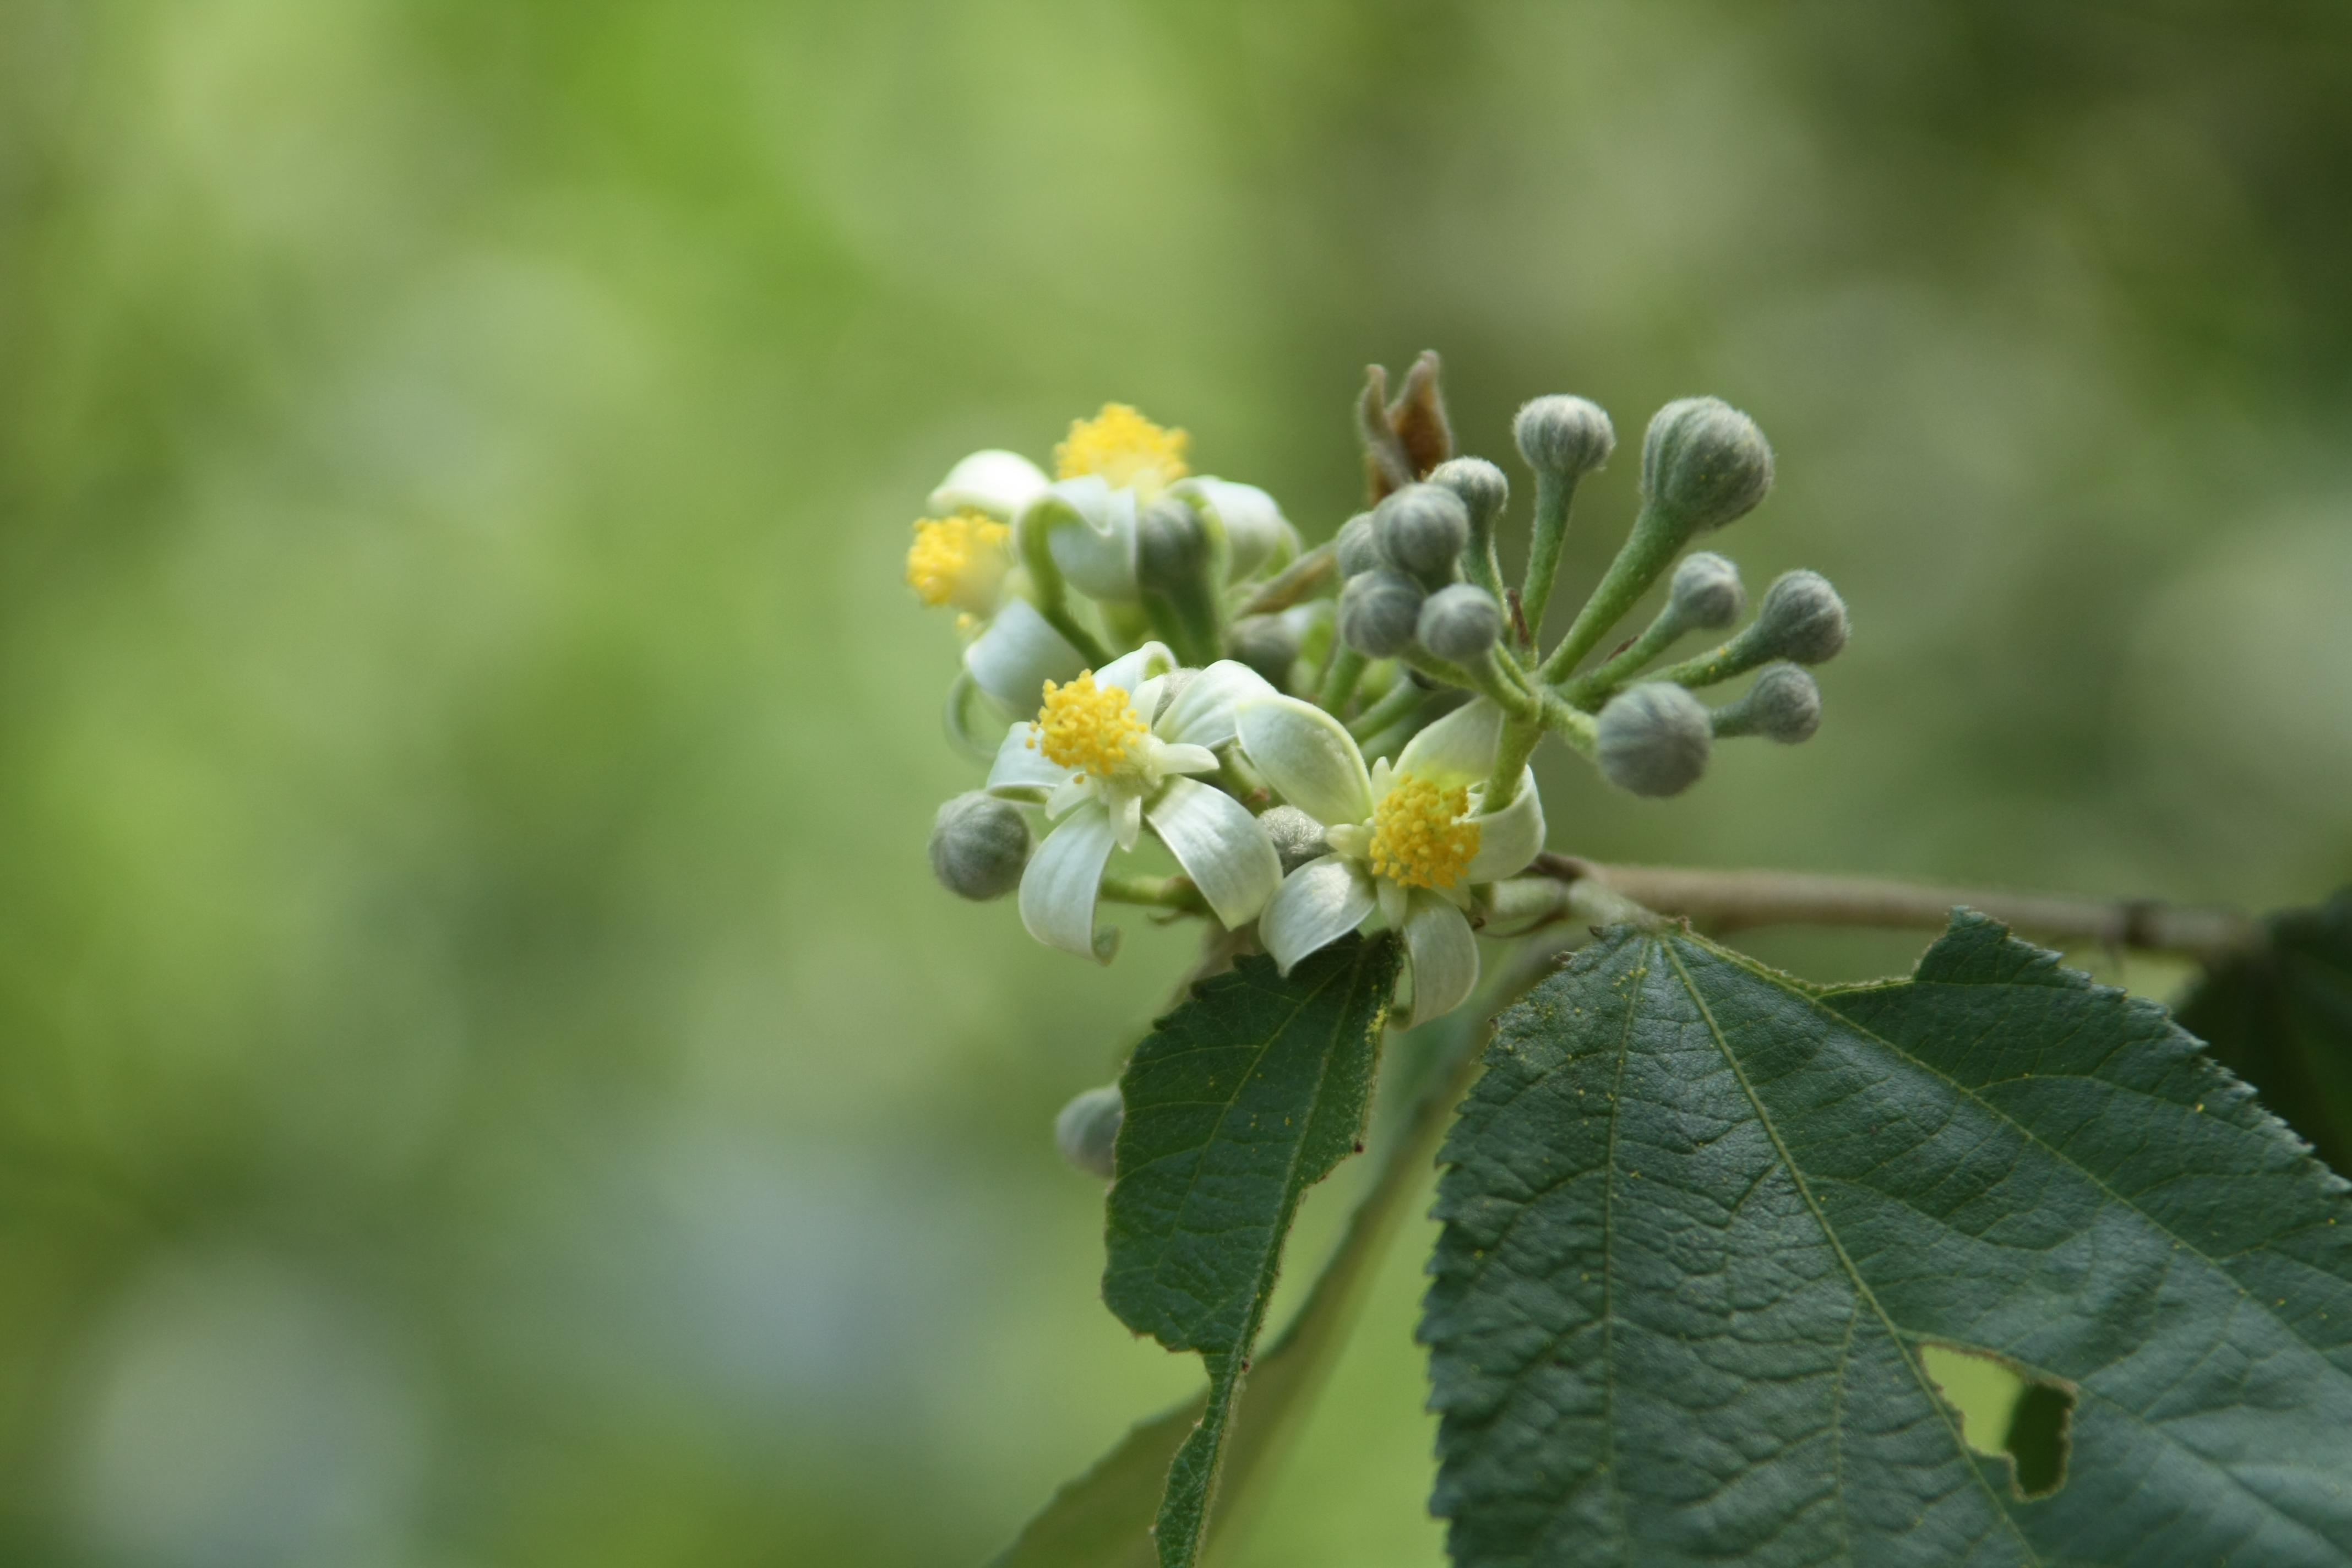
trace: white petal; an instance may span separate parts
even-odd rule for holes
[[[1173,671],[1178,663],[1171,651],[1162,643],[1148,642],[1095,671],[1097,687],[1116,687],[1133,695],[1148,681]]]
[[[1112,823],[1101,809],[1080,809],[1067,817],[1045,837],[1032,858],[1024,872],[1019,891],[1019,909],[1025,928],[1039,942],[1090,959],[1099,956],[1094,932],[1094,915],[1102,873],[1114,844]]]
[[[1401,930],[1408,915],[1410,908],[1410,892],[1404,886],[1386,878],[1375,878],[1375,889],[1378,905],[1384,921],[1391,929]]]
[[[1307,702],[1279,695],[1244,699],[1235,705],[1238,735],[1251,761],[1286,800],[1326,826],[1362,821],[1371,814],[1371,784],[1356,742],[1335,718]]]
[[[1136,504],[1131,489],[1112,489],[1098,474],[1053,483],[1022,512],[1018,526],[1024,539],[1043,529],[1053,561],[1071,586],[1094,598],[1124,602],[1138,597],[1136,568]]]
[[[1467,998],[1477,981],[1479,963],[1475,940],[1465,915],[1443,900],[1417,891],[1412,900],[1402,931],[1413,971],[1413,1023],[1423,1023],[1453,1010]]]
[[[1503,719],[1502,711],[1490,700],[1479,698],[1451,712],[1415,734],[1405,745],[1395,762],[1397,770],[1446,787],[1485,780],[1494,765]]]
[[[1025,721],[1011,727],[997,752],[984,787],[1003,798],[1035,800],[1070,779],[1071,770],[1050,763],[1028,742],[1036,730],[1034,724]]]
[[[1067,777],[1051,792],[1045,802],[1045,813],[1049,820],[1057,820],[1080,805],[1097,799],[1097,794],[1087,775],[1076,775]]]
[[[1139,840],[1142,822],[1142,796],[1135,794],[1125,794],[1113,800],[1108,806],[1117,844],[1122,851],[1131,851]]]
[[[1230,579],[1238,580],[1247,576],[1274,557],[1297,552],[1297,535],[1269,494],[1257,487],[1201,475],[1180,482],[1171,492],[1187,500],[1222,526],[1227,541]]]
[[[990,449],[974,452],[958,462],[929,500],[930,510],[943,516],[961,510],[976,510],[1005,521],[1010,521],[1049,486],[1047,477],[1029,459],[1011,451]]]
[[[1162,743],[1158,746],[1156,760],[1158,769],[1161,775],[1215,772],[1221,764],[1216,753],[1205,746]]]
[[[1276,689],[1253,668],[1233,660],[1219,660],[1194,673],[1156,722],[1155,731],[1170,742],[1211,747],[1223,744],[1235,737],[1234,704],[1246,698],[1276,695]]]
[[[1486,882],[1514,875],[1527,867],[1543,847],[1546,827],[1531,767],[1522,773],[1519,787],[1510,805],[1495,814],[1473,817],[1480,829],[1479,847],[1466,870],[1467,882]]]
[[[1223,926],[1234,929],[1258,915],[1283,880],[1279,859],[1267,836],[1248,811],[1225,793],[1186,778],[1173,779],[1148,811],[1150,825],[1201,891]]]
[[[980,687],[1013,714],[1034,717],[1042,702],[1042,683],[1049,679],[1064,681],[1075,679],[1086,667],[1086,658],[1024,599],[1011,599],[963,653],[964,665]]]
[[[1372,910],[1376,901],[1370,875],[1349,863],[1331,856],[1311,861],[1290,872],[1270,900],[1259,921],[1259,938],[1286,975],[1297,963],[1358,927]]]

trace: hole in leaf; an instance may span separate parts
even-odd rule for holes
[[[2062,1382],[2036,1380],[2006,1361],[1981,1352],[1927,1343],[1920,1348],[1922,1364],[1939,1393],[1958,1418],[1964,1441],[1979,1454],[2009,1459],[2017,1491],[2028,1500],[2054,1494],[2064,1483],[2069,1426],[2075,1402],[2074,1390]]]

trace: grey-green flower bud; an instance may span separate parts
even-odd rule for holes
[[[1643,451],[1643,489],[1653,504],[1668,511],[1695,532],[1722,526],[1750,511],[1767,495],[1774,476],[1771,449],[1753,420],[1718,398],[1679,399],[1660,409],[1649,425]]]
[[[1234,622],[1227,637],[1231,657],[1255,671],[1278,689],[1285,687],[1289,671],[1299,654],[1300,637],[1282,614],[1247,616]]]
[[[1056,1115],[1055,1128],[1056,1144],[1065,1161],[1080,1172],[1108,1182],[1113,1175],[1115,1142],[1123,1121],[1123,1101],[1116,1083],[1089,1089],[1073,1098]]]
[[[1412,578],[1391,570],[1376,570],[1349,578],[1339,599],[1339,624],[1341,637],[1348,646],[1370,658],[1389,658],[1403,650],[1412,640],[1424,595],[1422,586]]]
[[[1797,570],[1783,574],[1771,584],[1760,604],[1755,623],[1746,635],[1766,657],[1788,658],[1801,664],[1819,664],[1835,657],[1844,647],[1849,634],[1846,605],[1825,577],[1810,570]]]
[[[1491,525],[1507,504],[1509,487],[1507,478],[1500,468],[1482,458],[1468,457],[1451,459],[1430,472],[1427,482],[1450,489],[1463,501],[1470,520],[1474,535]]]
[[[1682,687],[1663,681],[1634,685],[1611,700],[1598,717],[1595,756],[1602,774],[1612,784],[1642,797],[1663,797],[1680,793],[1702,776],[1711,753],[1712,724],[1706,706]]]
[[[1286,805],[1274,806],[1258,816],[1257,823],[1274,846],[1285,874],[1328,852],[1323,825],[1297,806]]]
[[[1613,426],[1605,411],[1584,398],[1555,394],[1535,399],[1521,406],[1514,419],[1513,434],[1521,455],[1537,470],[1572,479],[1603,467],[1612,453],[1615,440]]]
[[[1721,628],[1736,622],[1745,606],[1745,593],[1737,567],[1727,557],[1703,551],[1688,556],[1678,565],[1671,583],[1671,607],[1677,626],[1683,629]]]
[[[979,791],[955,796],[939,807],[929,845],[929,855],[935,876],[948,889],[968,900],[993,900],[1012,890],[1020,881],[1030,850],[1030,830],[1025,818],[1013,804]]]
[[[1171,592],[1203,580],[1210,567],[1211,543],[1205,524],[1191,505],[1173,498],[1163,498],[1143,510],[1136,521],[1138,581],[1145,587]]]
[[[1713,728],[1717,738],[1754,734],[1785,744],[1800,743],[1814,735],[1821,722],[1822,704],[1818,685],[1810,674],[1794,665],[1782,663],[1768,666],[1742,697],[1713,714]]]
[[[1419,639],[1433,655],[1465,665],[1480,658],[1497,641],[1502,626],[1502,610],[1493,596],[1484,589],[1469,584],[1454,584],[1432,594],[1422,605],[1417,625]]]
[[[1371,515],[1380,546],[1396,566],[1433,584],[1451,579],[1470,532],[1469,514],[1462,499],[1447,487],[1418,482],[1397,490],[1382,500]]]
[[[1334,553],[1339,574],[1343,582],[1367,572],[1380,570],[1391,564],[1381,548],[1370,512],[1358,514],[1342,526],[1335,539]]]

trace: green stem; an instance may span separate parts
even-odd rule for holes
[[[1368,662],[1363,654],[1338,639],[1335,633],[1334,647],[1321,683],[1317,701],[1325,710],[1339,716],[1352,698]]]
[[[1524,772],[1546,729],[1538,719],[1522,720],[1507,720],[1501,730],[1495,767],[1485,787],[1480,804],[1480,812],[1491,814],[1509,805],[1515,798]]]
[[[1718,647],[1657,672],[1652,679],[1695,689],[1707,687],[1733,678],[1768,661],[1769,653],[1747,634],[1754,628],[1752,622],[1750,627]]]
[[[1645,503],[1623,545],[1562,640],[1538,668],[1538,679],[1549,684],[1560,683],[1623,616],[1687,542],[1691,529]]]
[[[1669,605],[1631,645],[1595,669],[1568,683],[1563,691],[1570,701],[1580,709],[1592,711],[1681,637],[1685,629]]]
[[[1259,587],[1236,608],[1234,616],[1276,613],[1310,596],[1336,574],[1334,546],[1328,542],[1304,553]]]
[[[1367,741],[1412,715],[1421,706],[1425,695],[1420,688],[1408,679],[1400,679],[1389,691],[1346,726],[1358,742]]]
[[[1098,895],[1101,901],[1170,910],[1188,913],[1207,913],[1208,905],[1190,879],[1181,876],[1151,877],[1106,874],[1100,882]]]
[[[1522,614],[1529,640],[1525,648],[1531,656],[1540,643],[1544,616],[1559,563],[1577,479],[1538,470],[1530,552],[1521,591]]]

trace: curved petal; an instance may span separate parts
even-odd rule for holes
[[[1469,996],[1477,981],[1479,963],[1475,940],[1466,917],[1448,902],[1422,891],[1413,894],[1402,930],[1413,973],[1413,1023],[1423,1023],[1453,1010]]]
[[[1135,497],[1130,489],[1112,489],[1100,475],[1088,475],[1051,484],[1022,513],[1018,526],[1024,538],[1042,529],[1052,561],[1070,585],[1096,599],[1123,602],[1138,598]]]
[[[1503,721],[1501,710],[1490,700],[1478,699],[1454,710],[1412,737],[1396,759],[1396,771],[1446,786],[1485,780],[1494,765]]]
[[[1094,934],[1094,916],[1102,873],[1114,845],[1114,829],[1107,813],[1097,808],[1076,810],[1048,835],[1030,859],[1020,886],[1019,909],[1025,929],[1040,942],[1088,958],[1101,957]]]
[[[1226,537],[1231,580],[1244,579],[1262,565],[1297,552],[1297,536],[1269,493],[1255,486],[1199,475],[1172,486],[1171,492],[1193,503],[1221,526]]]
[[[1152,827],[1209,902],[1219,921],[1230,930],[1257,916],[1283,881],[1279,860],[1274,847],[1254,816],[1229,795],[1185,777],[1172,780],[1146,812]]]
[[[1017,453],[997,449],[983,449],[961,459],[929,497],[929,506],[935,514],[945,515],[960,510],[977,510],[1009,522],[1046,489],[1050,481],[1037,466]]]
[[[1543,847],[1546,826],[1532,770],[1523,771],[1520,785],[1510,805],[1496,813],[1473,817],[1480,831],[1479,847],[1466,869],[1467,882],[1486,882],[1514,875],[1525,868]]]
[[[1073,679],[1087,668],[1085,657],[1055,629],[1027,600],[1012,598],[963,653],[964,666],[982,689],[1014,715],[1034,716],[1040,706],[1044,681]]]
[[[1234,660],[1218,660],[1194,673],[1158,718],[1153,728],[1168,742],[1215,748],[1234,739],[1236,733],[1234,705],[1244,698],[1277,695],[1276,689],[1254,669]]]
[[[1391,930],[1402,930],[1409,913],[1411,892],[1405,886],[1389,879],[1376,877],[1373,881],[1376,899],[1383,921]]]
[[[1020,800],[1042,800],[1045,794],[1066,783],[1072,770],[1050,763],[1028,742],[1034,732],[1034,724],[1024,721],[1011,727],[998,749],[984,787],[1001,797]]]
[[[1146,681],[1172,672],[1178,667],[1175,656],[1164,644],[1151,640],[1094,671],[1097,687],[1116,687],[1133,695]]]
[[[1352,864],[1336,857],[1323,857],[1297,868],[1284,879],[1259,919],[1259,938],[1285,975],[1297,963],[1358,927],[1371,913],[1376,902],[1370,875]]]
[[[1234,708],[1238,736],[1251,761],[1287,801],[1326,826],[1360,822],[1370,815],[1372,799],[1370,781],[1356,742],[1335,718],[1311,704],[1281,695],[1243,699]]]
[[[1161,742],[1155,761],[1161,775],[1179,773],[1198,773],[1214,772],[1221,765],[1216,753],[1204,746],[1171,744]]]

